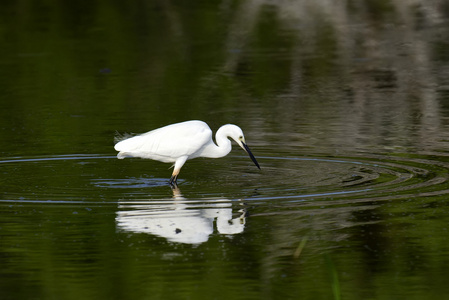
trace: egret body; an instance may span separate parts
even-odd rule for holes
[[[120,159],[127,157],[137,157],[155,160],[168,163],[174,163],[174,169],[169,183],[176,185],[177,178],[182,167],[187,160],[199,157],[218,158],[226,156],[232,149],[230,137],[241,147],[246,151],[256,166],[260,169],[259,165],[255,158],[246,144],[243,132],[240,127],[231,124],[223,125],[217,130],[215,138],[216,144],[212,141],[212,131],[206,123],[201,121],[187,121],[159,128],[121,141],[116,144],[114,148],[118,151],[117,157]]]

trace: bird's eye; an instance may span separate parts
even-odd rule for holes
[[[243,136],[239,136],[239,140],[243,140]]]

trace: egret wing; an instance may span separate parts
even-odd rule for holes
[[[174,162],[178,157],[185,156],[191,156],[202,149],[205,145],[212,141],[212,132],[206,123],[199,121],[190,121],[166,126],[137,136],[121,141],[115,145],[115,149],[120,152],[118,157],[138,157],[154,159],[166,162]]]

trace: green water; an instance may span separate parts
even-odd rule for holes
[[[443,299],[449,292],[445,277],[449,266],[449,42],[449,9],[445,1],[309,1],[140,1],[127,3],[92,1],[2,1],[0,9],[0,299]],[[220,159],[197,159],[187,162],[178,178],[179,189],[169,187],[170,165],[143,159],[117,160],[113,149],[115,133],[141,133],[172,123],[195,119],[206,121],[214,132],[225,123],[239,124],[262,170],[258,169],[237,145],[228,156]]]

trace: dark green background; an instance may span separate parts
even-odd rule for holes
[[[387,0],[295,1],[25,1],[0,2],[0,299],[301,299],[414,299],[443,299],[449,292],[446,275],[449,264],[448,220],[449,86],[449,7],[446,1],[393,1]],[[167,124],[192,119],[205,120],[214,131],[222,124],[235,123],[243,128],[247,141],[262,166],[260,173],[239,148],[220,160],[198,159],[187,163],[180,176],[180,189],[187,202],[204,208],[216,199],[231,204],[235,216],[243,201],[250,213],[243,234],[225,235],[215,230],[207,242],[197,245],[177,243],[152,235],[117,229],[116,218],[121,205],[134,201],[173,203],[173,193],[164,180],[170,176],[167,164],[137,160],[116,161],[112,141],[116,132],[144,132]],[[306,244],[299,257],[293,257],[301,242]],[[370,179],[356,184],[358,176]]]

